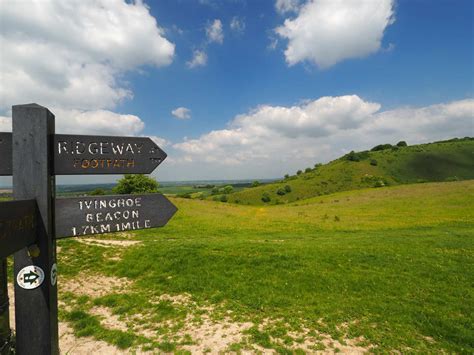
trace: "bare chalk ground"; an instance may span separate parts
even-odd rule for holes
[[[202,321],[198,324],[192,322],[192,312],[186,319],[184,328],[177,330],[176,335],[183,336],[188,335],[193,341],[193,345],[179,345],[178,350],[191,352],[193,354],[216,354],[233,353],[228,350],[230,345],[242,341],[245,337],[245,331],[254,326],[252,322],[238,323],[227,317],[218,321],[213,321],[206,313],[202,317]],[[59,322],[59,343],[61,354],[81,355],[98,354],[155,354],[162,353],[157,350],[152,352],[144,352],[137,348],[132,351],[122,350],[103,341],[97,340],[92,337],[76,337],[71,327],[66,322]],[[124,292],[131,284],[131,280],[102,276],[87,275],[83,274],[74,281],[66,281],[60,285],[62,291],[67,291],[79,295],[87,295],[91,297],[100,297],[111,292],[117,293]],[[295,347],[309,354],[333,354],[337,352],[344,354],[362,354],[370,351],[370,347],[366,348],[357,345],[361,339],[348,339],[341,343],[326,334],[318,333],[319,341],[328,349],[315,351],[312,347],[316,340],[308,334],[310,330],[306,330],[304,334],[291,334],[295,337],[302,337],[306,340]],[[126,331],[130,329],[127,324],[116,316],[106,307],[93,307],[90,312],[101,320],[101,325],[105,328]],[[186,294],[172,296],[167,294],[160,296],[159,300],[166,300],[178,305],[193,307],[193,302],[190,295]],[[253,350],[242,350],[241,354],[277,354],[274,350],[261,347],[253,344]],[[13,287],[10,283],[9,287],[10,307],[10,320],[11,328],[14,329],[14,306]],[[149,338],[156,338],[156,334],[149,329],[141,329],[138,321],[138,326],[133,326],[133,332]],[[200,309],[210,314],[212,307]],[[64,303],[59,300],[59,307],[65,307]]]
[[[98,341],[93,338],[89,337],[78,338],[73,335],[73,331],[65,322],[59,322],[59,343],[61,354],[89,355],[90,354],[109,354],[113,355],[118,354],[127,354],[127,352],[122,351],[102,341]],[[11,329],[15,329],[13,287],[10,283],[8,288],[10,301],[10,325]]]

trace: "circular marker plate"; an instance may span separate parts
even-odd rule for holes
[[[54,263],[51,268],[50,278],[52,287],[53,286],[55,286],[57,281],[57,265],[58,264]]]
[[[39,267],[34,265],[23,267],[17,275],[16,279],[19,286],[24,289],[34,289],[38,287],[43,283],[45,275],[43,270]]]

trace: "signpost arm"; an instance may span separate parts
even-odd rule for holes
[[[12,118],[13,128],[13,137],[12,141],[13,151],[13,193],[14,199],[36,199],[38,207],[36,241],[40,252],[39,256],[33,258],[29,255],[27,247],[14,254],[16,341],[16,349],[18,354],[58,354],[57,288],[55,280],[51,282],[51,271],[56,262],[56,243],[54,237],[54,207],[55,179],[52,174],[53,154],[54,116],[47,108],[34,104],[13,106]],[[44,273],[44,280],[37,288],[27,289],[20,287],[17,281],[18,274],[23,268],[32,265],[37,268],[41,268]]]

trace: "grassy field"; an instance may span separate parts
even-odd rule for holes
[[[269,204],[286,203],[317,196],[343,191],[380,186],[391,186],[410,183],[446,181],[474,179],[474,138],[457,140],[395,148],[378,151],[360,152],[356,154],[356,161],[352,161],[346,156],[316,168],[311,167],[308,172],[292,176],[279,182],[255,188],[251,188],[228,196],[228,202],[257,205],[263,205],[262,197],[266,193],[270,198]],[[292,191],[281,195],[276,192],[288,185]]]
[[[382,352],[397,350],[403,352],[444,352],[472,353],[474,349],[474,273],[474,203],[474,181],[419,184],[344,192],[278,206],[245,206],[198,200],[173,199],[180,211],[165,228],[90,238],[62,240],[58,244],[61,319],[72,326],[77,336],[91,336],[122,348],[184,353],[204,345],[203,351],[216,350],[215,343],[206,343],[206,339],[216,337],[223,341],[220,350],[229,351],[273,349],[280,353],[299,353],[327,349],[337,352],[355,349]]]

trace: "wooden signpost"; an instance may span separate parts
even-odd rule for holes
[[[13,201],[0,202],[0,354],[9,330],[8,321],[8,297],[6,293],[6,256],[14,253],[16,341],[16,354],[58,354],[57,282],[56,239],[61,238],[132,230],[164,226],[177,210],[173,204],[161,194],[88,197],[55,199],[55,175],[151,173],[166,158],[166,154],[149,138],[139,137],[119,137],[64,135],[54,135],[54,116],[48,109],[35,104],[13,106],[13,133],[0,133],[0,175],[13,175]],[[26,248],[34,244],[36,248]]]
[[[157,167],[166,157],[166,153],[162,150],[148,137],[126,137],[104,136],[69,135],[56,134],[53,139],[54,151],[53,175],[114,174],[148,174],[154,171]],[[12,133],[1,132],[0,137],[0,154],[2,161],[0,168],[0,174],[5,176],[12,175]]]
[[[91,197],[68,198],[56,199],[56,239],[73,236],[89,235],[105,233],[126,231],[159,227],[164,226],[176,211],[176,207],[165,197],[160,194],[151,194],[147,195],[126,195]]]

